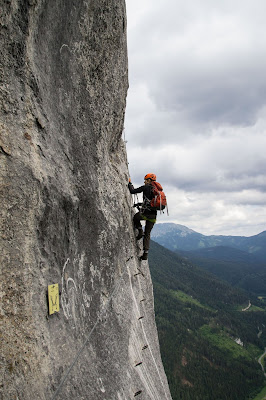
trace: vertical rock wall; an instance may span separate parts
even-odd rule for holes
[[[147,263],[139,264],[130,213],[131,201],[127,187],[127,159],[122,137],[127,88],[126,14],[124,0],[1,0],[0,71],[0,189],[1,197],[0,218],[1,297],[0,310],[1,335],[0,384],[0,399],[81,399],[92,400],[167,399],[171,398],[161,362],[154,319],[152,285]],[[58,282],[60,290],[60,312],[48,316],[47,285]]]

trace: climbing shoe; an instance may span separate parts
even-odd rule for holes
[[[136,240],[140,240],[143,236],[143,231],[140,227],[140,229],[138,229],[138,234],[136,238]]]
[[[148,252],[144,252],[140,259],[143,260],[148,260]]]

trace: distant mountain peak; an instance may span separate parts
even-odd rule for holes
[[[185,226],[180,224],[170,223],[157,223],[154,227],[152,231],[152,237],[156,237],[164,235],[170,233],[174,233],[184,237],[188,235],[198,233],[187,227]]]
[[[182,225],[173,223],[159,223],[154,226],[151,236],[156,242],[173,251],[191,251],[222,246],[223,247],[238,249],[255,256],[261,261],[266,261],[266,230],[257,235],[249,237],[241,236],[236,236],[214,235],[207,236],[197,232]],[[217,254],[217,249],[215,251]]]

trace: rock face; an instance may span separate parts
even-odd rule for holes
[[[154,317],[152,285],[147,262],[140,265],[132,226],[131,201],[127,186],[128,177],[126,153],[121,136],[123,128],[127,88],[126,16],[124,0],[1,0],[0,73],[1,85],[0,158],[1,224],[0,231],[1,283],[0,296],[1,346],[0,399],[84,399],[88,400],[171,399],[161,360]],[[60,312],[48,315],[47,286],[58,282],[60,291]]]

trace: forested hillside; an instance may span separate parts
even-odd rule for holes
[[[198,266],[212,273],[218,277],[228,282],[233,286],[241,288],[258,296],[266,296],[266,263],[258,260],[256,256],[247,252],[230,247],[222,246],[217,246],[215,247],[207,248],[190,251],[185,251],[179,250],[178,253],[179,254]]]
[[[266,313],[266,306],[263,299],[259,300],[254,296],[249,297],[247,293],[234,288],[210,274],[194,266],[176,254],[164,248],[156,243],[152,242],[149,262],[154,286],[156,319],[163,361],[169,382],[173,400],[238,400],[250,399],[264,386],[264,376],[256,358],[261,355],[266,344],[266,331],[265,327]],[[253,305],[246,311],[241,311],[248,306],[250,300]]]

